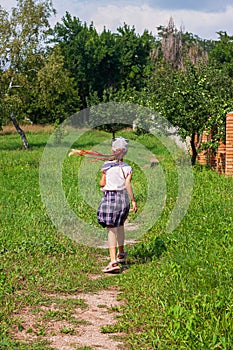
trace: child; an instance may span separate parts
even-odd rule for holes
[[[137,212],[137,205],[134,196],[131,184],[132,174],[132,168],[127,164],[123,162],[123,158],[128,150],[128,141],[121,137],[119,137],[113,140],[112,145],[113,160],[105,162],[102,168],[102,176],[100,181],[100,185],[104,192],[103,197],[98,209],[97,215],[99,224],[107,228],[110,257],[110,262],[103,271],[104,273],[114,272],[118,272],[120,269],[118,262],[124,262],[126,257],[126,253],[124,250],[124,242],[125,238],[124,227],[124,223],[129,213],[130,205],[128,195],[131,199],[134,212]],[[118,255],[116,255],[116,249],[118,243]]]
[[[125,233],[124,232],[124,223],[128,215],[130,207],[129,196],[131,200],[134,212],[137,212],[137,205],[134,196],[131,184],[132,174],[132,168],[127,164],[123,162],[123,158],[128,150],[128,141],[121,137],[116,137],[112,143],[112,154],[108,155],[102,154],[98,152],[86,150],[77,150],[73,149],[68,156],[75,155],[83,156],[88,155],[96,160],[107,160],[102,167],[102,176],[100,182],[103,192],[103,196],[97,212],[98,221],[103,227],[107,227],[110,257],[110,262],[103,272],[107,273],[120,271],[119,262],[124,262],[127,254],[124,250]],[[118,246],[118,256],[116,253],[117,244]]]

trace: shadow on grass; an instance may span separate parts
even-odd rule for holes
[[[145,242],[139,242],[132,246],[128,250],[128,254],[127,261],[119,263],[120,267],[120,271],[109,272],[104,275],[109,276],[116,276],[122,273],[127,272],[130,268],[132,266],[136,264],[143,264],[148,262],[154,259],[160,259],[167,250],[167,248],[163,240],[159,237],[154,237],[149,240]],[[108,249],[97,248],[97,253],[105,257],[108,257],[109,253]]]
[[[163,240],[159,237],[156,237],[146,242],[141,242],[136,244],[129,253],[129,256],[130,264],[139,263],[145,263],[152,260],[154,258],[155,258],[159,259],[167,250],[167,248]]]

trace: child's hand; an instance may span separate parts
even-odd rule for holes
[[[136,202],[137,201],[132,201],[132,204],[134,212],[136,213],[138,209]]]
[[[86,152],[85,150],[78,150],[72,149],[72,151],[67,155],[69,156],[76,155],[83,156],[87,153]]]

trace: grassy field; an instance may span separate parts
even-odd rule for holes
[[[51,221],[41,200],[39,185],[39,165],[43,151],[52,130],[30,130],[26,133],[31,148],[26,151],[22,149],[21,141],[19,135],[7,130],[0,135],[1,169],[0,247],[1,251],[0,282],[1,318],[0,331],[0,349],[49,349],[49,345],[45,344],[41,340],[29,345],[13,340],[12,330],[16,325],[20,330],[21,324],[15,315],[19,309],[28,306],[35,307],[46,302],[46,294],[51,293],[75,293],[85,291],[96,291],[114,285],[120,288],[125,304],[122,310],[122,316],[116,326],[103,328],[103,332],[112,332],[117,330],[126,334],[125,339],[129,349],[210,349],[232,349],[233,339],[233,304],[232,300],[233,254],[233,237],[232,232],[233,210],[233,179],[218,175],[206,169],[194,170],[195,178],[192,201],[187,214],[180,225],[171,233],[166,232],[166,225],[177,191],[172,163],[162,146],[155,142],[155,138],[146,135],[138,137],[128,131],[124,131],[124,136],[137,140],[147,146],[162,163],[166,174],[167,190],[166,205],[158,221],[145,236],[144,240],[129,250],[129,268],[127,273],[111,278],[102,277],[94,280],[89,275],[98,275],[106,261],[107,251],[78,244],[59,232]],[[95,211],[83,201],[77,187],[75,175],[80,162],[72,159],[65,162],[63,174],[64,189],[74,210],[89,223],[95,225]],[[145,182],[140,169],[134,164],[134,187],[139,206],[143,207],[146,201]],[[110,138],[105,132],[91,132],[86,134],[79,140],[84,148],[90,147]],[[71,186],[78,195],[68,195]]]
[[[192,203],[186,216],[179,227],[172,234],[168,235],[163,230],[163,220],[151,232],[151,237],[159,237],[163,240],[168,249],[161,259],[154,258],[149,262],[132,266],[130,274],[122,277],[122,284],[127,302],[122,321],[119,326],[122,330],[127,328],[130,334],[128,340],[133,349],[232,349],[233,339],[233,305],[232,298],[233,286],[232,282],[233,276],[233,239],[232,230],[233,212],[232,179],[219,176],[209,170],[195,173],[195,184]],[[153,238],[148,241],[148,247],[152,244]]]

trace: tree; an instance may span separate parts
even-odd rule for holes
[[[184,32],[184,28],[176,29],[174,21],[172,17],[171,17],[167,26],[168,27],[160,26],[158,28],[159,45],[158,43],[152,54],[152,57],[155,63],[158,61],[163,61],[167,64],[171,64],[176,69],[184,70],[187,61],[195,65],[202,63],[207,63],[208,59],[208,53],[207,48],[209,48],[209,43],[205,40],[203,40],[189,32]]]
[[[141,88],[139,93],[134,88],[117,90],[112,99],[117,100],[130,101],[149,108],[159,113],[170,122],[174,126],[178,128],[181,136],[190,136],[192,152],[192,163],[195,164],[199,145],[195,141],[196,136],[201,135],[204,129],[209,129],[212,135],[211,146],[214,149],[218,144],[219,139],[224,137],[225,116],[230,107],[231,109],[233,92],[232,85],[232,79],[229,80],[226,66],[221,66],[209,63],[206,47],[210,50],[211,45],[204,42],[190,33],[183,33],[182,28],[179,32],[174,26],[174,22],[170,20],[168,27],[160,27],[160,41],[155,43],[154,48],[151,53],[151,63],[152,69],[150,77],[147,80],[145,86]],[[151,120],[145,120],[141,119],[142,125],[150,125]]]
[[[78,91],[75,87],[75,83],[74,78],[71,78],[68,70],[64,68],[64,58],[61,53],[61,50],[59,46],[55,46],[45,62],[44,66],[37,72],[34,86],[31,93],[33,97],[33,100],[31,104],[31,110],[29,114],[31,120],[36,123],[54,123],[58,118],[61,123],[66,118],[78,111],[80,107],[80,101]]]
[[[101,101],[105,90],[117,90],[124,86],[133,86],[139,90],[144,83],[143,80],[145,76],[146,68],[149,61],[149,55],[152,43],[154,39],[152,35],[145,31],[142,36],[137,35],[134,28],[131,28],[125,24],[124,26],[117,29],[117,33],[112,33],[105,29],[99,35],[92,24],[88,27],[86,23],[82,23],[77,17],[73,17],[68,12],[63,18],[63,23],[58,23],[51,33],[55,38],[51,41],[59,44],[65,59],[65,65],[75,79],[79,88],[80,96],[83,108],[87,107],[87,102],[97,98]]]
[[[156,45],[151,55],[153,68],[153,73],[148,81],[145,89],[141,90],[141,100],[144,105],[160,113],[179,129],[180,133],[184,136],[190,136],[192,152],[192,163],[195,164],[199,144],[196,144],[195,137],[201,134],[204,129],[208,128],[215,131],[212,146],[216,145],[219,138],[223,135],[226,110],[232,102],[232,83],[228,81],[226,69],[209,63],[207,49],[210,50],[211,45],[194,36],[190,33],[183,33],[183,29],[177,31],[171,18],[167,27],[159,27],[159,33],[160,41]]]
[[[118,89],[122,87],[122,85],[130,88],[134,88],[139,91],[144,85],[147,78],[149,74],[150,62],[150,54],[155,41],[154,37],[149,32],[145,30],[141,36],[135,33],[135,27],[130,28],[128,25],[124,24],[124,26],[117,29],[116,40],[116,53],[118,53],[119,61],[119,82]]]
[[[195,141],[195,136],[202,134],[203,130],[207,128],[216,130],[216,133],[220,135],[220,129],[223,131],[226,110],[232,102],[232,87],[228,84],[226,76],[222,70],[206,65],[195,66],[191,63],[186,66],[186,70],[175,70],[170,65],[162,66],[156,71],[148,84],[149,91],[151,98],[148,102],[148,105],[160,113],[172,123],[172,125],[178,127],[183,136],[190,136],[191,140],[192,156],[192,163],[194,166],[198,150]]]
[[[213,45],[215,45],[214,46],[209,55],[210,57],[211,63],[216,65],[220,68],[226,67],[228,73],[231,78],[233,77],[233,36],[229,36],[226,32],[219,31],[221,32],[218,32],[219,36],[219,40],[215,41]]]
[[[8,118],[12,112],[16,115],[21,114],[21,119],[25,114],[28,107],[31,89],[34,83],[35,76],[35,72],[40,69],[43,64],[47,31],[50,26],[49,21],[50,16],[55,13],[51,0],[17,0],[17,6],[13,8],[10,15],[0,7],[0,17],[2,21],[0,45],[1,79],[1,103],[0,101],[2,113],[1,118]]]
[[[88,28],[86,23],[83,24],[77,17],[72,17],[67,11],[62,20],[63,23],[57,23],[53,30],[49,33],[54,37],[51,41],[57,44],[61,47],[62,53],[65,58],[65,66],[70,72],[72,77],[75,78],[76,83],[79,90],[82,108],[86,108],[86,98],[89,94],[90,90],[94,91],[96,82],[96,69],[100,55],[98,53],[98,34],[92,23]]]

